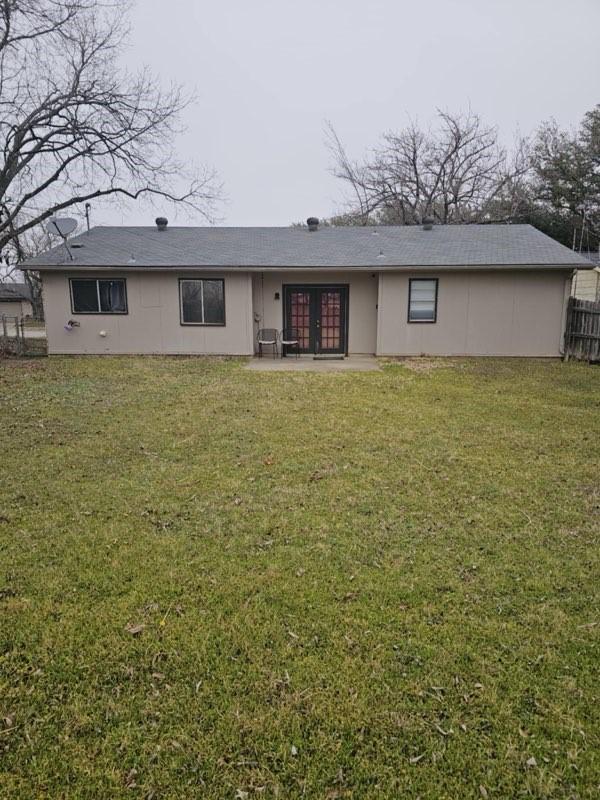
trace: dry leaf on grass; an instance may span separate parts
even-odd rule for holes
[[[135,779],[138,773],[136,768],[132,768],[126,776],[125,781],[126,788],[131,789],[136,788],[137,784]]]
[[[125,631],[129,633],[134,636],[139,636],[145,627],[143,623],[135,623],[129,622],[125,627]]]

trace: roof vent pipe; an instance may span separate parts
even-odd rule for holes
[[[165,231],[167,228],[168,223],[168,219],[165,217],[156,217],[155,222],[159,231]]]
[[[318,230],[319,223],[319,219],[315,217],[310,217],[306,220],[309,231],[313,232]]]
[[[427,216],[423,218],[423,230],[429,231],[432,230],[434,222],[433,218],[429,216]]]

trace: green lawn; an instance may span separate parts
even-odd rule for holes
[[[396,363],[375,374],[250,374],[237,361],[170,358],[54,358],[0,364],[2,490],[0,496],[0,798],[24,798],[203,798],[361,798],[597,798],[600,793],[600,369],[579,364],[500,360],[455,361],[420,372]]]

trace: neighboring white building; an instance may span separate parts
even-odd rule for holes
[[[478,225],[359,227],[320,227],[313,218],[309,227],[266,228],[174,227],[97,227],[70,240],[71,257],[62,245],[22,265],[41,274],[49,353],[141,353],[250,355],[256,351],[258,329],[295,329],[302,353],[320,355],[374,354],[388,356],[429,355],[560,356],[573,271],[590,262],[529,225]]]
[[[600,253],[590,253],[584,255],[596,266],[592,269],[582,270],[578,269],[573,278],[572,289],[571,294],[579,299],[600,302]]]
[[[20,317],[31,316],[32,312],[29,289],[25,283],[20,283],[0,282],[0,316]]]

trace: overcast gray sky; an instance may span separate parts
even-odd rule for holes
[[[516,130],[528,135],[540,121],[552,117],[565,126],[576,125],[584,113],[600,101],[600,0],[267,0],[222,0],[216,3],[193,0],[139,0],[133,12],[131,45],[124,59],[130,68],[148,64],[165,82],[181,82],[197,91],[197,103],[184,114],[187,130],[178,143],[178,152],[186,159],[209,164],[219,171],[228,199],[222,210],[222,225],[285,225],[311,215],[328,216],[340,207],[342,188],[328,172],[330,160],[324,144],[323,122],[330,119],[351,153],[358,155],[386,130],[402,128],[410,116],[427,125],[438,106],[453,111],[470,107],[499,128],[503,141],[510,143]],[[93,224],[151,224],[156,211],[138,204],[125,211],[95,207]],[[203,224],[201,219],[168,211],[172,223]]]

